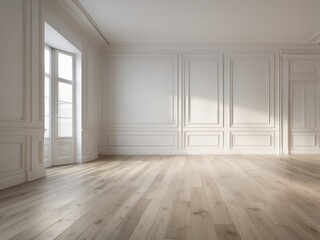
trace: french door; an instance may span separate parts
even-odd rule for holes
[[[45,162],[45,167],[75,163],[75,114],[75,59],[73,54],[69,53],[46,46],[45,51],[45,134],[44,148]]]

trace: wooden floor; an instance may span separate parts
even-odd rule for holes
[[[227,156],[122,156],[108,157],[92,163],[51,168],[46,178],[0,191],[0,239],[19,239],[23,240],[34,239],[109,239],[113,240],[176,239],[193,239],[197,240],[216,239],[223,240],[240,239],[245,240],[249,239],[320,240],[320,156],[295,156],[290,157],[272,156]]]

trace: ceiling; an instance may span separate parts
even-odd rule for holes
[[[94,21],[105,37],[112,44],[168,44],[172,43],[205,44],[297,44],[310,42],[320,31],[320,0],[93,0],[77,0]]]

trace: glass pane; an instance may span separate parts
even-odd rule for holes
[[[61,78],[65,79],[70,80],[72,81],[73,75],[73,67],[72,60],[73,60],[72,56],[61,53],[58,53],[58,77]]]
[[[58,85],[58,91],[59,91],[58,95],[58,99],[59,101],[72,102],[72,85],[61,82],[59,82]]]
[[[45,98],[45,115],[50,115],[50,99],[49,98]]]
[[[60,102],[59,101],[58,109],[58,113],[59,117],[73,118],[73,114],[72,103]]]
[[[49,116],[45,116],[45,138],[49,138],[50,136],[50,117]]]
[[[59,118],[58,121],[58,136],[61,137],[72,137],[72,119]]]
[[[45,97],[50,97],[50,78],[46,77],[45,78]]]
[[[45,73],[46,73],[50,74],[51,72],[51,61],[50,52],[46,47],[45,49]]]

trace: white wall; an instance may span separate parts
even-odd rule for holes
[[[16,184],[35,179],[44,176],[45,172],[43,164],[43,111],[42,92],[43,83],[40,77],[41,64],[39,64],[39,49],[31,46],[39,44],[38,25],[39,16],[37,13],[39,6],[37,2],[33,1],[14,0],[16,1],[1,1],[0,14],[0,43],[0,107],[0,189]],[[31,15],[31,8],[36,12]]]
[[[278,76],[282,72],[281,55],[281,48],[277,47],[264,48],[263,46],[254,49],[244,47],[207,49],[195,50],[191,47],[187,49],[159,49],[153,51],[127,46],[112,49],[112,47],[106,50],[102,63],[103,72],[102,95],[102,121],[103,127],[100,152],[104,154],[160,154],[183,153],[187,154],[208,153],[244,153],[271,154],[288,153],[289,147],[293,154],[296,149],[304,150],[309,149],[319,152],[319,111],[315,111],[319,106],[319,59],[310,61],[307,57],[291,62],[290,89],[290,105],[300,110],[282,121],[282,99],[285,94],[281,93],[283,79]],[[286,133],[282,128],[284,121],[291,128]],[[301,50],[301,46],[290,50],[292,51]]]
[[[279,63],[277,52],[271,51],[264,53],[259,52],[241,53],[219,53],[189,53],[163,54],[155,53],[142,54],[138,53],[121,53],[105,54],[103,61],[103,84],[102,115],[103,131],[101,146],[101,154],[165,153],[279,153],[279,81],[277,76]]]
[[[114,150],[113,153],[122,153],[140,151],[154,153],[163,151],[175,153],[179,147],[180,118],[178,109],[180,104],[179,93],[178,63],[177,55],[164,54],[152,55],[137,54],[135,55],[118,55],[105,57],[102,62],[103,76],[109,80],[103,82],[102,93],[102,133],[101,152],[106,154],[106,150]]]
[[[99,106],[100,102],[100,72],[100,53],[94,48],[89,46],[87,50],[87,73],[83,82],[82,90],[83,95],[82,102],[83,106],[82,107],[83,110],[82,115],[82,147],[83,145],[82,154],[82,158],[81,162],[87,162],[95,159],[99,156],[98,149],[99,142],[100,136],[100,110]]]
[[[98,108],[99,104],[98,91],[100,82],[99,45],[92,40],[92,36],[87,36],[81,26],[71,18],[69,13],[61,8],[56,1],[42,0],[13,0],[11,1],[1,1],[0,6],[0,58],[0,189],[35,179],[45,176],[43,149],[44,132],[43,91],[43,75],[44,21],[47,21],[82,52],[82,64],[81,68],[82,82],[82,125],[80,129],[82,136],[81,154],[78,158],[79,163],[95,159],[98,155],[99,133],[99,113]]]

